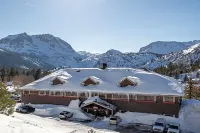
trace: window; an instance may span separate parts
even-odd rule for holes
[[[164,102],[174,102],[174,98],[171,96],[166,96],[163,98]]]
[[[100,95],[97,93],[92,93],[92,97]]]
[[[30,91],[30,94],[38,94],[37,91]]]
[[[51,91],[50,94],[52,96],[62,96],[64,94],[61,92],[57,91],[55,92]]]
[[[113,94],[113,98],[118,98],[118,94]]]
[[[45,95],[46,94],[45,91],[39,91],[39,95]]]
[[[111,99],[112,98],[112,94],[107,94],[107,99]]]
[[[54,93],[53,90],[52,92],[51,90],[50,95],[52,95],[53,97]]]
[[[148,96],[138,95],[137,98],[137,100],[141,101],[139,100],[144,101],[154,101],[154,96]]]
[[[55,92],[54,95],[59,96],[63,95],[62,94],[61,92]]]
[[[65,92],[65,96],[77,96],[77,93],[75,92]]]
[[[81,96],[79,97],[86,97],[86,95],[87,94],[83,93],[78,94]]]
[[[24,91],[24,94],[27,95],[29,94],[29,91]]]
[[[130,94],[129,97],[131,99],[135,99],[135,98],[134,94]]]
[[[106,97],[106,94],[101,93],[100,95],[99,93],[99,97],[103,99],[107,98]]]
[[[46,95],[49,95],[49,91],[46,91]]]
[[[113,98],[117,98],[121,99],[128,98],[126,94],[113,94]]]

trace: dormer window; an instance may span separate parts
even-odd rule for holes
[[[119,85],[121,87],[132,86],[136,86],[139,82],[139,78],[130,76],[126,77],[124,77],[120,80]]]
[[[65,82],[65,81],[57,77],[52,80],[52,85],[64,84]]]
[[[91,85],[98,85],[100,83],[100,79],[94,76],[91,76],[87,78],[82,82],[82,85],[86,86]]]

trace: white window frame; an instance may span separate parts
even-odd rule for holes
[[[156,96],[148,95],[136,95],[135,98],[136,101],[154,101],[155,103],[156,99]],[[138,96],[142,96],[146,97],[144,96],[153,97],[153,100],[138,100]]]
[[[31,90],[29,92],[30,95],[38,95],[35,93],[30,93],[32,92],[36,92]]]
[[[175,103],[175,97],[173,96],[163,96],[163,102],[172,102]],[[173,99],[173,101],[166,101],[165,98],[166,97],[172,97]]]
[[[39,91],[39,95],[46,95],[46,91]],[[43,94],[40,92],[45,92]]]
[[[29,95],[30,93],[30,91],[26,90],[24,90],[23,93],[25,95]],[[25,92],[28,92],[28,94],[25,94]]]
[[[58,96],[62,97],[63,96],[63,92],[59,91],[50,91],[49,94],[50,96]],[[56,92],[60,92],[60,95],[55,95]],[[53,95],[52,94],[53,92]]]

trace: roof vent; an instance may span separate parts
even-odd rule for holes
[[[102,63],[102,68],[104,71],[107,67],[107,63]]]

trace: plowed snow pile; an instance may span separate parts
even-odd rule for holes
[[[184,132],[188,132],[199,133],[200,131],[200,101],[196,100],[187,100],[183,102],[181,111],[180,112],[180,118],[181,124],[180,122],[181,128],[183,131]]]

